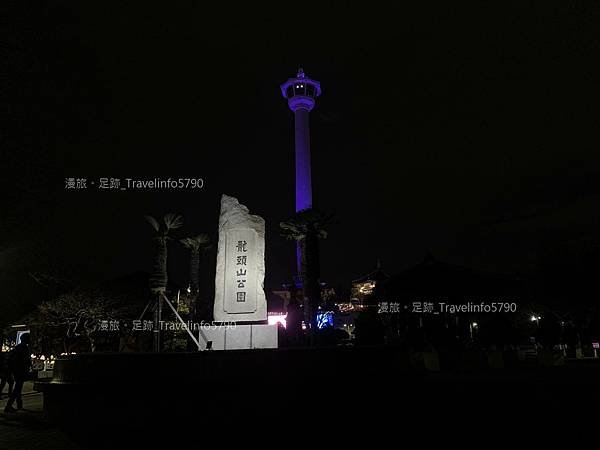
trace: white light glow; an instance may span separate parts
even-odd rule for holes
[[[283,314],[278,314],[268,315],[267,319],[269,325],[274,325],[280,323],[285,329],[287,324],[286,322],[287,314],[287,313]]]

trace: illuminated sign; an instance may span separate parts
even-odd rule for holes
[[[328,327],[333,327],[333,312],[328,311],[328,312],[317,313],[317,325],[318,329],[322,329]]]

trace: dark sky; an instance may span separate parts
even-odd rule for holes
[[[155,6],[136,2],[55,2],[43,8],[19,2],[2,14],[5,31],[2,113],[3,130],[2,159],[1,279],[9,291],[3,305],[22,303],[31,280],[23,276],[31,262],[76,266],[78,270],[108,278],[150,268],[150,228],[142,219],[143,214],[183,213],[187,224],[180,235],[210,232],[216,237],[219,197],[223,192],[234,196],[267,221],[267,287],[276,287],[293,272],[294,246],[278,237],[278,223],[294,209],[293,118],[278,87],[300,67],[322,84],[323,94],[311,116],[314,205],[337,215],[322,249],[322,276],[332,284],[348,287],[349,281],[373,269],[378,257],[392,274],[421,260],[427,251],[448,262],[508,272],[528,269],[546,250],[560,246],[586,246],[598,243],[600,154],[598,147],[600,58],[599,11],[563,2],[515,2],[463,7],[445,2],[418,7],[331,2],[278,4],[230,3],[217,7],[200,2],[169,2]],[[207,186],[200,192],[71,192],[64,189],[65,177],[98,177],[203,177]],[[183,284],[188,278],[184,253],[173,251],[172,278]]]

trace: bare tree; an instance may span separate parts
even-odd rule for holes
[[[40,317],[39,318],[46,326],[55,327],[62,329],[63,339],[63,345],[65,352],[71,351],[70,344],[82,338],[87,341],[92,352],[96,351],[96,335],[102,321],[116,321],[121,315],[121,311],[116,300],[108,298],[97,292],[86,292],[78,290],[60,296],[55,299],[42,303],[38,308]]]

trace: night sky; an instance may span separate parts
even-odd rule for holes
[[[311,115],[314,204],[318,208],[335,213],[336,220],[322,246],[322,278],[348,290],[350,281],[374,269],[378,257],[391,274],[420,262],[428,251],[442,261],[504,272],[527,272],[549,253],[591,247],[599,242],[600,156],[598,134],[600,95],[599,6],[585,10],[565,2],[502,2],[493,7],[425,4],[420,8],[334,2],[208,6],[205,2],[168,2],[156,6],[142,3],[56,2],[44,8],[20,3],[2,14],[4,27],[2,99],[2,216],[0,220],[1,314],[9,321],[41,299],[26,272],[47,265],[105,279],[151,269],[151,232],[143,214],[183,213],[186,224],[177,236],[209,232],[216,238],[220,194],[233,195],[267,221],[267,288],[276,288],[294,272],[294,245],[279,238],[278,223],[294,211],[293,118],[278,87],[301,66],[309,76],[321,82],[323,93]],[[64,178],[202,177],[206,184],[204,190],[156,192],[66,191]],[[177,283],[187,284],[187,260],[184,250],[173,249],[170,274]]]

